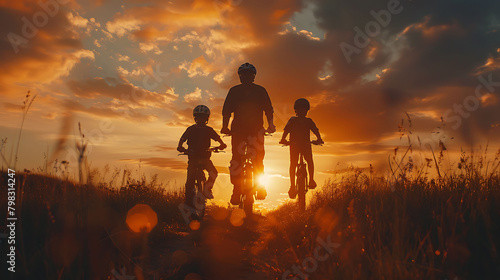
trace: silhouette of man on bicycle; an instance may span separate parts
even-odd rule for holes
[[[231,181],[234,186],[231,198],[231,204],[236,205],[240,203],[242,180],[242,166],[244,162],[245,146],[247,147],[247,153],[251,152],[251,158],[254,168],[254,174],[262,174],[264,169],[263,162],[265,153],[264,148],[264,133],[272,133],[276,131],[273,121],[273,109],[271,101],[265,88],[254,83],[256,72],[256,68],[248,62],[243,64],[239,67],[238,72],[241,84],[235,86],[230,89],[227,95],[222,109],[223,121],[222,134],[230,134],[232,137],[231,141],[232,145],[232,158],[230,164],[230,173]],[[264,186],[257,186],[257,197],[265,198],[267,194]],[[263,127],[263,113],[265,113],[269,127],[266,131]],[[233,120],[229,130],[229,122],[232,114]]]

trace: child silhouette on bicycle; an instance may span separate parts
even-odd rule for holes
[[[297,192],[295,185],[295,177],[296,169],[299,157],[299,153],[302,153],[307,163],[308,170],[310,181],[309,179],[308,189],[314,189],[317,185],[314,179],[314,166],[312,154],[310,135],[310,131],[312,131],[318,139],[313,143],[318,144],[322,144],[324,143],[319,132],[319,130],[311,118],[306,117],[311,105],[308,100],[304,98],[298,98],[294,104],[294,108],[296,116],[291,117],[285,127],[280,144],[290,145],[290,167],[289,172],[291,185],[288,193],[290,198],[296,198]],[[285,140],[290,133],[290,141]]]
[[[198,164],[201,164],[204,170],[208,172],[209,176],[204,186],[203,194],[208,199],[213,199],[212,189],[215,181],[218,175],[218,172],[210,159],[211,155],[210,144],[211,146],[211,138],[221,144],[217,149],[222,150],[227,147],[215,130],[207,125],[210,115],[210,111],[208,107],[204,105],[199,105],[194,108],[193,113],[195,124],[187,128],[181,137],[177,149],[179,152],[188,154],[188,160],[187,179],[185,187],[185,204],[190,207],[194,208],[195,201],[195,192],[196,168]],[[187,140],[188,149],[182,146]]]

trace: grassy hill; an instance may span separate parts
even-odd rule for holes
[[[306,211],[301,214],[294,203],[288,203],[264,216],[256,215],[254,223],[234,223],[240,213],[234,208],[210,207],[199,229],[193,231],[186,224],[177,206],[184,200],[181,194],[164,192],[155,181],[138,180],[120,189],[110,188],[107,184],[80,185],[48,176],[33,174],[17,174],[17,261],[15,279],[500,279],[500,179],[496,170],[486,173],[476,166],[464,162],[456,172],[432,179],[403,172],[386,179],[354,169],[349,173],[316,189]],[[157,213],[158,223],[150,233],[134,233],[126,225],[127,212],[137,204],[147,204]],[[0,207],[6,210],[7,198],[3,194],[0,198]],[[2,189],[6,190],[7,176],[2,173]],[[0,232],[7,232],[6,226],[1,223]],[[6,254],[1,254],[0,261],[6,263]]]

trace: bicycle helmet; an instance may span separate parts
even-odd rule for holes
[[[207,106],[203,105],[197,105],[193,110],[193,116],[200,114],[204,114],[205,115],[210,116],[210,110]]]
[[[308,100],[304,98],[300,98],[296,100],[294,104],[294,109],[303,108],[309,110],[310,108],[310,104]]]
[[[240,74],[247,71],[252,72],[255,76],[256,74],[256,68],[251,64],[247,62],[243,64],[238,68],[238,74]]]

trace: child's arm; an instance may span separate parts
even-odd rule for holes
[[[180,139],[178,143],[177,150],[178,151],[182,153],[188,152],[186,151],[188,150],[184,147],[183,146],[184,142],[186,142],[187,141],[189,128],[183,133],[183,134]]]
[[[177,148],[177,152],[178,151],[182,153],[186,152],[187,150],[184,146],[183,148],[184,141],[185,143],[187,139],[181,137],[178,144]]]
[[[218,149],[223,150],[228,146],[223,142],[222,138],[218,137],[220,138],[216,141],[221,145],[218,147]]]
[[[215,130],[212,129],[214,128],[210,128],[211,138],[212,139],[218,142],[221,145],[217,148],[220,150],[224,150],[227,146],[223,141],[222,139]]]
[[[317,142],[319,144],[324,144],[324,141],[323,141],[319,132],[319,130],[312,119],[310,119],[311,121],[311,130],[316,137],[318,139],[314,142]]]
[[[319,144],[324,144],[324,141],[323,141],[319,132],[319,130],[318,130],[314,132],[313,132],[317,138],[316,142]]]
[[[284,128],[284,133],[283,131],[282,137],[279,143],[285,145],[289,144],[287,140],[286,139],[288,135],[290,132],[291,127],[292,127],[293,118],[294,117],[290,118]]]
[[[286,129],[283,133],[282,137],[279,143],[280,144],[286,144],[289,142],[286,139],[287,135],[288,136],[289,133]]]

